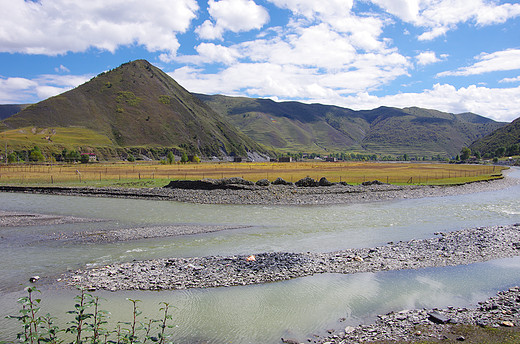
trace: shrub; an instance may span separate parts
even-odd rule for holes
[[[101,309],[100,298],[86,292],[84,288],[79,288],[80,293],[74,298],[75,302],[74,309],[66,313],[73,317],[67,324],[68,328],[60,328],[54,324],[54,318],[50,314],[40,315],[41,307],[40,308],[41,299],[35,297],[35,293],[42,293],[33,286],[25,288],[28,295],[19,299],[18,302],[21,306],[18,316],[10,316],[6,318],[18,320],[21,326],[21,330],[17,335],[17,339],[22,343],[50,343],[55,344],[64,342],[63,337],[73,335],[72,344],[89,343],[93,344],[104,343],[144,343],[148,341],[164,344],[168,336],[165,330],[173,328],[169,323],[173,319],[169,313],[170,305],[163,302],[159,303],[159,310],[162,315],[161,319],[150,319],[146,318],[142,322],[140,317],[142,313],[139,309],[138,304],[140,300],[127,299],[132,303],[131,321],[127,322],[118,322],[116,329],[107,328],[109,312]]]

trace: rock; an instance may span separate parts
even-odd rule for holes
[[[455,339],[458,341],[464,341],[467,339],[463,336],[460,336]]]
[[[300,342],[296,340],[292,339],[286,339],[282,337],[281,340],[283,343],[290,344],[300,344]]]
[[[293,185],[293,183],[291,182],[286,181],[283,179],[279,177],[278,178],[271,183],[271,184],[276,185]]]
[[[429,319],[431,321],[438,324],[444,324],[448,323],[449,320],[450,319],[439,313],[434,311],[435,312],[432,312],[428,313]]]
[[[31,277],[30,276],[29,282],[34,283],[36,283],[40,278],[41,277],[36,275]]]
[[[319,183],[318,181],[319,186],[331,186],[335,184],[329,181],[324,177],[322,177],[319,181]]]
[[[295,183],[296,186],[301,187],[315,187],[319,186],[319,182],[310,177],[306,177],[299,180]]]
[[[500,325],[506,327],[513,327],[515,326],[513,322],[509,321],[504,321],[500,322]]]
[[[386,184],[378,180],[374,180],[372,181],[366,181],[362,183],[363,186],[380,185],[384,185]]]
[[[355,328],[351,326],[346,326],[348,327],[345,327],[344,331],[347,335],[348,334],[354,331],[355,329]]]
[[[258,186],[268,186],[270,185],[270,181],[267,179],[261,179],[256,182],[257,187]]]

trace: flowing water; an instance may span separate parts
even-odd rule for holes
[[[393,241],[428,238],[438,231],[451,231],[470,227],[520,223],[520,185],[503,190],[455,196],[393,201],[351,205],[306,206],[195,205],[176,202],[0,193],[0,210],[75,216],[105,220],[101,222],[66,224],[53,226],[9,227],[0,228],[0,249],[2,253],[0,264],[0,340],[11,339],[17,330],[15,321],[4,319],[4,315],[17,313],[16,299],[30,275],[55,276],[70,269],[118,262],[166,257],[249,254],[271,251],[303,252],[310,251],[324,252],[355,247],[371,247]],[[126,321],[131,305],[125,298],[140,298],[143,313],[158,317],[159,301],[169,302],[176,307],[173,312],[175,328],[173,332],[175,343],[278,343],[280,337],[295,337],[303,340],[330,328],[338,329],[372,319],[378,313],[419,307],[468,306],[493,294],[498,290],[520,284],[520,257],[456,267],[347,275],[326,274],[263,285],[181,291],[95,293],[105,298],[104,307],[114,313],[113,318]],[[233,224],[247,227],[199,235],[105,244],[79,244],[44,240],[49,233],[72,233],[80,231],[170,224]],[[73,292],[50,288],[43,291],[44,309],[59,316],[71,309]],[[511,171],[510,176],[520,178],[520,171]]]

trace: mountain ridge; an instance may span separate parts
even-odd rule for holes
[[[34,126],[45,128],[78,126],[104,134],[117,147],[141,146],[145,145],[177,147],[190,153],[206,156],[237,155],[245,155],[250,151],[265,152],[265,149],[235,129],[228,121],[186,90],[165,73],[145,60],[136,60],[122,65],[110,71],[102,73],[76,88],[28,107],[3,121],[4,129],[10,129]]]
[[[352,151],[394,155],[408,154],[419,155],[444,155],[453,156],[459,153],[462,148],[469,145],[476,140],[492,132],[505,124],[471,113],[453,114],[430,109],[424,109],[417,107],[409,107],[401,109],[383,106],[372,110],[357,110],[320,104],[309,104],[294,102],[275,102],[271,100],[228,96],[195,94],[218,112],[228,117],[235,126],[260,143],[284,151],[322,152],[345,151]]]
[[[261,99],[190,93],[164,72],[145,60],[136,60],[124,64],[110,71],[104,72],[72,90],[24,108],[19,112],[0,122],[0,130],[5,133],[9,129],[36,127],[40,128],[71,127],[84,128],[102,136],[111,143],[113,149],[133,147],[168,147],[203,156],[247,155],[253,153],[312,153],[353,152],[395,156],[405,154],[419,156],[455,156],[464,147],[505,125],[472,113],[455,114],[416,107],[396,108],[384,106],[369,110],[354,110],[333,105],[309,104],[294,101],[278,102],[268,99]]]

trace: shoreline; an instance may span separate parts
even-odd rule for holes
[[[102,289],[111,291],[124,290],[178,290],[182,289],[237,286],[275,282],[322,273],[338,273],[345,274],[460,265],[487,261],[495,259],[520,256],[520,224],[505,226],[480,227],[445,233],[438,232],[434,238],[394,243],[371,248],[350,249],[326,253],[298,253],[276,252],[259,253],[248,255],[194,257],[188,258],[168,258],[129,262],[77,270],[63,275],[61,282],[69,286],[80,286],[91,290]]]
[[[485,331],[494,330],[493,342],[499,342],[511,333],[518,333],[520,324],[519,310],[520,304],[520,287],[516,286],[500,292],[486,300],[479,301],[475,308],[459,308],[451,307],[443,308],[405,310],[398,312],[391,312],[384,315],[379,315],[376,321],[370,324],[362,324],[354,327],[348,326],[337,333],[332,333],[328,336],[314,341],[314,343],[329,344],[338,344],[388,341],[395,342],[462,342],[467,340],[472,343],[478,342],[492,342],[489,340],[483,341],[482,336],[490,334]],[[500,334],[496,330],[500,328],[505,329],[504,334]]]
[[[267,186],[247,185],[240,185],[225,189],[204,190],[196,189],[160,187],[155,188],[79,187],[49,187],[27,186],[12,186],[0,185],[0,192],[29,193],[36,194],[120,198],[173,201],[200,204],[273,205],[325,205],[363,203],[370,202],[456,195],[498,190],[520,184],[520,179],[509,178],[506,173],[504,178],[487,181],[473,182],[459,185],[439,186],[405,185],[380,184],[376,183],[365,185],[347,185],[335,184],[330,186],[300,187],[293,185],[272,185]]]

